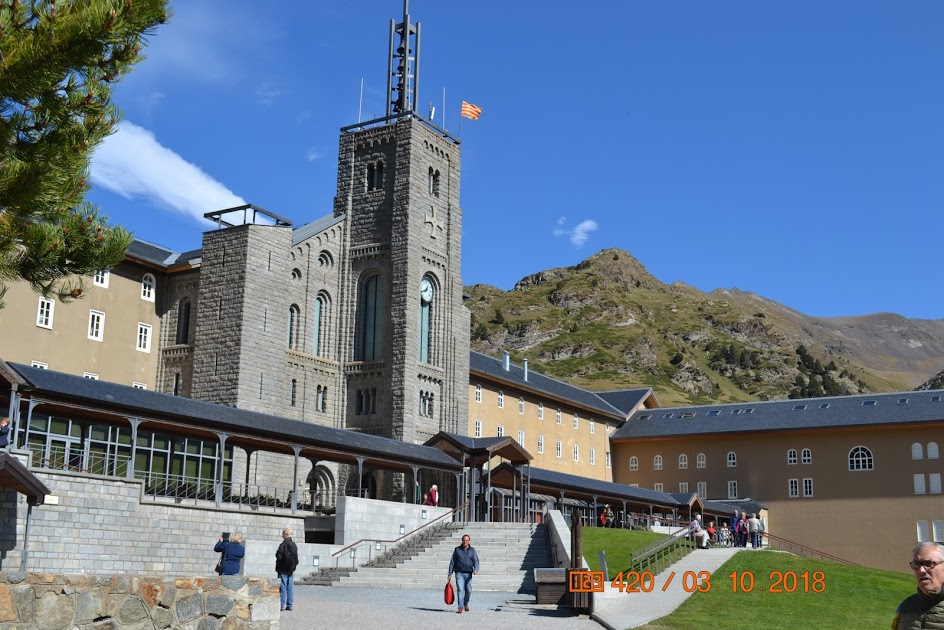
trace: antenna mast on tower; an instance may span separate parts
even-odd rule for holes
[[[387,92],[388,96],[386,113],[387,117],[415,114],[418,100],[420,44],[421,23],[411,24],[408,5],[409,0],[404,0],[402,22],[397,25],[393,19],[390,23]],[[395,49],[395,35],[398,39]]]

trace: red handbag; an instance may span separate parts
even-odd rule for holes
[[[455,596],[453,587],[450,580],[445,586],[444,593],[444,600],[445,604],[449,605],[453,604],[455,600]]]

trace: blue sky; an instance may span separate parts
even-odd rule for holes
[[[411,0],[411,16],[422,23],[420,110],[436,105],[436,122],[457,133],[461,99],[483,107],[481,119],[462,123],[463,282],[510,288],[523,276],[548,268],[573,265],[603,248],[618,247],[631,253],[663,282],[683,281],[704,290],[735,287],[767,296],[812,316],[842,316],[887,311],[931,320],[944,317],[944,296],[938,286],[944,194],[944,37],[944,3],[936,1],[638,1],[481,0],[476,3]],[[339,127],[357,122],[361,79],[364,83],[363,120],[383,114],[388,20],[402,15],[402,0],[280,2],[277,11],[246,0],[191,0],[174,4],[175,17],[152,36],[146,59],[114,92],[125,121],[93,158],[91,200],[140,238],[180,251],[200,247],[204,212],[250,202],[302,224],[332,212]]]

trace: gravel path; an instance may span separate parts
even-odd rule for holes
[[[533,596],[511,593],[473,591],[469,613],[456,614],[454,607],[444,605],[442,589],[434,591],[424,590],[344,588],[296,585],[294,611],[281,613],[280,630],[320,630],[349,629],[418,630],[425,628],[462,628],[540,630],[572,629],[598,630],[601,626],[586,616],[574,616],[566,609],[559,611],[554,607],[535,605]]]

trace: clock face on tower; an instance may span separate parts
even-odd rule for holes
[[[431,302],[433,298],[433,288],[432,284],[429,279],[423,278],[420,285],[420,296],[423,303],[427,304]]]

